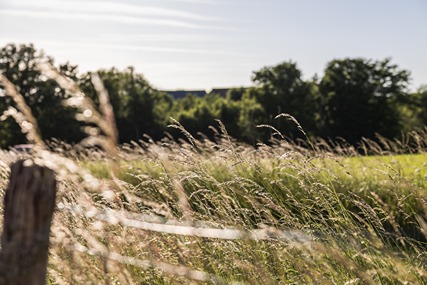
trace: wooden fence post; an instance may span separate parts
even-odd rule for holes
[[[36,165],[27,166],[22,159],[12,165],[8,188],[6,190],[4,201],[4,224],[1,239],[0,264],[0,284],[29,285],[41,285],[46,284],[46,280],[49,240],[50,228],[55,204],[56,190],[56,183],[54,172],[48,168]]]

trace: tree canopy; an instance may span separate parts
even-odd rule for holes
[[[362,137],[375,139],[377,133],[389,138],[397,137],[401,132],[423,127],[427,122],[427,88],[421,88],[415,92],[409,92],[410,73],[392,63],[391,59],[376,60],[361,58],[344,58],[331,60],[326,66],[322,76],[306,79],[295,62],[286,61],[273,66],[266,66],[252,73],[253,87],[232,89],[226,94],[209,94],[204,97],[188,95],[180,99],[174,99],[151,85],[142,74],[136,73],[132,67],[125,70],[111,68],[97,71],[109,94],[116,118],[120,142],[143,139],[145,134],[157,140],[169,132],[178,137],[179,133],[167,128],[170,116],[176,119],[194,136],[204,135],[211,139],[216,138],[211,126],[218,126],[217,120],[221,120],[231,137],[253,144],[259,141],[267,142],[272,132],[268,129],[259,129],[257,125],[268,124],[275,128],[284,136],[296,139],[304,136],[295,122],[275,117],[282,113],[290,114],[298,121],[307,135],[333,139],[340,137],[355,145]],[[56,138],[70,142],[78,142],[83,136],[80,123],[74,119],[76,111],[62,104],[68,93],[41,73],[36,66],[36,49],[31,45],[18,45],[10,44],[0,49],[0,71],[17,87],[37,119],[44,139]],[[97,103],[97,95],[91,81],[91,73],[78,74],[77,66],[68,63],[58,66],[61,72],[75,80],[86,94]],[[9,118],[0,122],[0,148],[22,143],[26,140],[14,121]],[[8,97],[3,95],[0,99],[0,113],[4,112],[14,102]],[[50,63],[55,65],[53,58],[49,58]]]
[[[377,133],[387,137],[396,137],[402,128],[399,118],[398,105],[403,103],[408,93],[409,72],[401,69],[396,65],[392,64],[390,59],[375,61],[357,58],[353,59],[332,60],[327,66],[319,86],[323,102],[326,109],[327,135],[333,137],[341,136],[353,144],[363,137],[373,138]]]
[[[128,142],[132,140],[136,141],[142,139],[144,135],[148,135],[158,139],[163,135],[168,118],[166,116],[173,104],[172,99],[168,95],[153,88],[145,79],[141,74],[135,74],[132,67],[124,71],[120,71],[116,68],[112,68],[108,70],[99,70],[98,73],[110,97],[110,101],[114,110],[118,129],[120,142]],[[79,83],[82,89],[93,101],[97,102],[97,97],[96,92],[91,82],[91,77],[90,73],[86,73],[80,78]]]
[[[289,121],[275,120],[276,116],[283,113],[290,114],[295,117],[307,132],[313,133],[316,131],[319,120],[319,109],[318,94],[316,89],[312,82],[303,80],[301,71],[294,62],[284,62],[275,66],[265,67],[258,71],[254,72],[252,79],[257,87],[257,91],[253,93],[257,101],[263,106],[264,116],[264,123],[273,125],[281,132],[286,135],[292,137],[299,137],[302,135],[295,124]]]
[[[83,134],[80,130],[79,124],[74,118],[76,110],[66,107],[62,104],[63,100],[67,98],[66,92],[58,86],[56,82],[47,78],[36,68],[36,51],[33,45],[14,45],[10,44],[0,49],[0,72],[14,84],[27,103],[38,122],[42,135],[46,139],[55,138],[71,142],[75,142],[81,139]],[[25,139],[21,132],[19,127],[11,117],[1,122],[0,133],[0,146],[7,146],[25,142]],[[59,66],[59,70],[68,76],[75,79],[77,78],[77,67],[67,63]],[[0,113],[2,113],[10,106],[14,106],[12,99],[6,95],[0,98]],[[54,65],[54,60],[50,58],[50,63]]]

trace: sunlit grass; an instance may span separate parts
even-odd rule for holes
[[[264,270],[276,271],[277,277],[271,272],[265,273],[273,284],[282,277],[289,282],[295,279],[297,283],[306,283],[314,276],[322,276],[323,283],[328,284],[327,279],[345,283],[353,278],[363,278],[377,282],[381,279],[397,284],[403,280],[423,281],[416,276],[424,272],[423,261],[424,236],[421,232],[417,217],[425,215],[425,203],[427,194],[424,187],[424,154],[411,155],[365,156],[346,157],[325,155],[319,153],[309,156],[272,147],[269,151],[248,148],[243,151],[249,160],[240,154],[221,151],[205,154],[190,153],[186,156],[179,152],[177,144],[176,152],[164,149],[154,158],[149,151],[139,159],[121,161],[121,178],[133,186],[137,196],[169,205],[171,211],[163,214],[179,219],[183,218],[173,180],[178,180],[186,193],[193,219],[208,221],[214,225],[247,228],[257,228],[263,225],[286,229],[297,229],[313,238],[309,245],[290,246],[281,242],[267,243],[268,252],[273,251],[277,254],[286,254],[286,270],[276,255],[258,256],[253,260],[247,246],[256,251],[261,242],[231,242],[209,241],[222,248],[206,248],[205,244],[197,243],[203,252],[220,252],[226,249],[220,256],[208,254],[211,259],[209,263],[224,262],[233,255],[228,246],[237,247],[251,265],[266,262]],[[96,177],[108,178],[107,164],[100,161],[82,162]],[[239,273],[227,274],[211,265],[207,269],[230,280],[242,280]],[[357,272],[369,269],[372,275],[360,276]],[[259,280],[260,276],[248,274],[252,277],[247,280]],[[295,269],[300,262],[309,268]],[[404,271],[396,270],[396,264]],[[285,276],[294,276],[288,280]]]
[[[139,142],[121,146],[116,145],[116,131],[107,123],[112,121],[110,109],[105,105],[98,114],[90,101],[78,100],[81,113],[89,108],[96,116],[88,121],[101,131],[86,140],[84,144],[74,148],[59,142],[44,145],[25,158],[54,169],[59,181],[56,210],[52,227],[49,266],[49,284],[234,284],[427,284],[426,232],[427,199],[425,154],[395,155],[388,150],[388,155],[359,156],[354,150],[312,142],[307,149],[285,141],[273,140],[270,145],[247,146],[233,141],[220,123],[221,132],[216,141],[196,140],[176,121],[173,126],[187,135],[188,141]],[[0,164],[0,187],[6,187],[10,163],[24,157],[5,151]],[[75,84],[47,66],[47,72],[78,98],[84,96]],[[86,148],[95,144],[103,146],[102,151],[97,148]],[[37,134],[36,130],[30,130],[29,134]],[[377,148],[368,151],[376,153]]]

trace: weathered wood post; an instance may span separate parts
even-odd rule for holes
[[[56,190],[56,181],[53,171],[45,167],[34,165],[26,166],[25,162],[22,160],[12,164],[9,184],[6,190],[4,201],[4,224],[1,239],[0,264],[0,284],[29,285],[41,285],[46,284],[46,280],[49,240],[50,228],[55,204]]]

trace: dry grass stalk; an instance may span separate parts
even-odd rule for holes
[[[4,75],[0,73],[0,84],[4,86],[7,95],[11,97],[15,103],[20,113],[17,112],[17,110],[11,107],[7,113],[7,115],[10,115],[14,117],[21,127],[22,131],[26,134],[28,140],[33,143],[40,147],[45,147],[44,143],[41,136],[37,121],[34,117],[31,110],[25,101],[24,97],[19,93],[17,89]],[[23,116],[18,115],[22,114]]]

